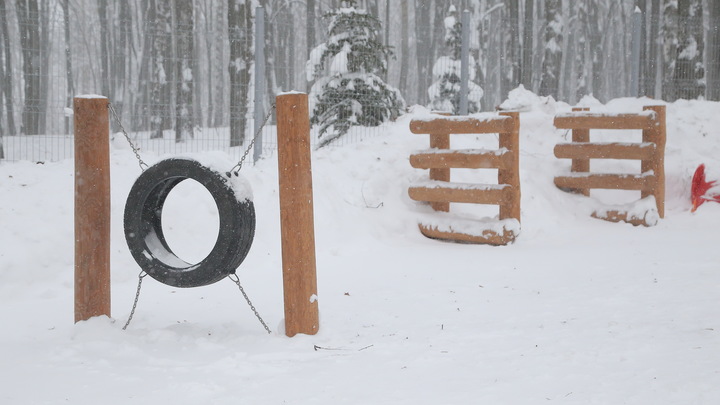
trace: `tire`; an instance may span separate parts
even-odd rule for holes
[[[225,175],[203,166],[197,161],[179,158],[172,158],[160,162],[146,169],[137,179],[131,189],[126,204],[124,214],[124,227],[127,244],[132,255],[140,267],[154,279],[169,286],[185,288],[202,286],[212,284],[235,272],[248,254],[254,237],[255,227],[255,216],[254,205],[250,199],[239,201],[229,179]],[[217,206],[220,224],[217,242],[207,257],[197,264],[188,263],[178,257],[169,247],[164,237],[161,222],[163,206],[168,195],[174,187],[186,179],[192,179],[203,185],[211,194]]]

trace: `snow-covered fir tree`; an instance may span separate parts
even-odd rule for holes
[[[405,103],[399,91],[383,81],[379,75],[385,74],[387,69],[387,59],[391,54],[389,47],[383,45],[379,37],[381,26],[380,20],[363,10],[355,8],[356,0],[343,1],[344,6],[324,15],[330,21],[327,30],[327,42],[320,44],[311,51],[306,67],[308,81],[316,80],[311,89],[310,94],[311,123],[320,125],[319,136],[319,147],[324,146],[347,133],[352,126],[377,126],[398,116]]]
[[[450,6],[448,14],[444,21],[445,29],[445,44],[449,55],[438,58],[433,67],[433,75],[435,82],[427,89],[430,100],[430,109],[437,111],[451,112],[458,115],[460,111],[461,79],[461,44],[462,26],[457,17],[457,12],[454,6]],[[474,58],[470,54],[469,59],[468,106],[468,113],[480,112],[481,106],[481,99],[483,95],[483,89],[473,81],[476,75],[476,64]]]

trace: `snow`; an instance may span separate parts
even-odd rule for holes
[[[408,185],[428,179],[428,171],[412,168],[407,160],[412,151],[429,148],[428,137],[409,133],[409,116],[402,117],[382,135],[353,145],[325,147],[312,153],[313,179],[320,324],[318,335],[283,336],[283,297],[276,153],[240,171],[252,186],[257,217],[256,241],[238,273],[244,289],[273,332],[268,336],[231,280],[193,289],[172,288],[145,277],[135,318],[125,332],[121,329],[131,310],[140,271],[125,245],[121,218],[129,189],[140,172],[135,157],[126,149],[111,150],[112,210],[112,318],[100,317],[73,325],[73,161],[0,163],[0,319],[4,322],[0,336],[0,401],[4,404],[192,404],[472,404],[712,404],[720,403],[720,313],[718,309],[720,204],[709,202],[690,214],[689,184],[696,166],[706,163],[708,180],[720,179],[720,103],[681,100],[667,105],[666,213],[653,228],[591,219],[597,207],[638,203],[640,193],[593,189],[591,198],[562,192],[553,186],[553,178],[568,171],[571,161],[553,157],[554,144],[568,141],[568,131],[553,128],[553,114],[570,112],[570,105],[523,93],[528,109],[521,114],[520,155],[522,231],[513,244],[501,247],[448,243],[424,238],[417,228],[418,219],[445,218],[407,196]],[[207,207],[190,198],[174,201],[188,214],[166,224],[182,234],[181,240],[213,239]],[[627,98],[592,104],[593,112],[640,113],[644,105],[662,103],[655,100]],[[495,135],[457,135],[450,140],[454,149],[497,149]],[[453,182],[486,183],[497,174],[490,170],[453,170]],[[592,162],[592,170],[640,174],[640,167],[631,161]],[[493,206],[451,205],[451,213],[461,217],[492,217]],[[593,142],[615,137],[613,131],[590,132]],[[143,152],[143,159],[151,164],[165,157]]]

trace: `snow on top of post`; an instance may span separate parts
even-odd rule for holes
[[[107,97],[105,96],[94,94],[85,94],[83,95],[79,95],[75,96],[75,98],[88,99],[107,99]]]
[[[289,90],[291,91],[281,92],[276,95],[278,96],[287,95],[302,94],[306,94],[305,92],[301,91],[293,90]]]

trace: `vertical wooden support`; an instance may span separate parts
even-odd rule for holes
[[[646,106],[643,110],[651,110],[655,112],[655,125],[650,129],[643,130],[643,142],[652,142],[656,144],[656,148],[653,158],[649,160],[642,160],[641,169],[643,173],[652,170],[654,173],[655,183],[651,190],[644,190],[640,193],[642,198],[652,195],[654,195],[656,200],[659,217],[664,219],[665,189],[665,179],[664,160],[666,141],[666,106]]]
[[[500,115],[512,117],[513,123],[512,129],[508,132],[499,134],[499,148],[505,148],[511,152],[512,160],[510,167],[498,169],[498,184],[507,184],[513,187],[512,198],[503,202],[499,207],[499,219],[505,219],[514,218],[520,221],[520,189],[519,166],[519,137],[520,125],[519,112],[501,112]]]
[[[91,317],[103,315],[110,316],[110,192],[108,99],[101,96],[82,96],[74,98],[75,206],[74,210],[75,228],[75,268],[74,285],[75,293],[74,306],[75,322],[86,320]]]
[[[450,138],[449,134],[445,133],[443,134],[430,134],[430,148],[435,149],[450,149]],[[429,171],[429,179],[434,180],[449,182],[450,180],[450,168],[431,168]],[[449,202],[430,202],[430,206],[436,211],[449,212],[450,204]]]
[[[289,93],[277,96],[277,115],[279,188],[283,274],[285,329],[286,335],[290,337],[300,333],[312,335],[318,333],[319,325],[313,209],[312,178],[310,152],[310,128],[307,93]]]
[[[590,159],[572,159],[571,164],[571,172],[590,172]],[[572,129],[572,143],[586,142],[590,141],[589,129]],[[586,189],[574,189],[573,191],[586,196],[590,196],[590,189],[584,188]],[[585,111],[589,111],[589,108],[583,108],[577,107],[572,109],[573,112]]]

